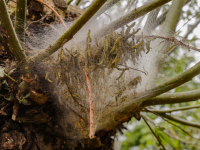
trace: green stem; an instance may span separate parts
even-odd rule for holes
[[[15,31],[20,41],[23,42],[25,41],[25,32],[24,28],[25,30],[26,14],[26,7],[27,1],[25,0],[17,0],[16,2],[17,6],[16,7],[16,11],[14,12],[16,12],[15,16],[16,14],[15,21]]]
[[[24,63],[26,62],[26,58],[25,54],[24,54],[21,46],[18,39],[11,22],[11,20],[8,13],[6,5],[4,0],[0,0],[0,18],[2,22],[3,27],[7,30],[5,32],[7,36],[7,38],[11,47],[11,50],[14,55],[16,58],[18,62],[19,63],[24,62]]]
[[[68,0],[67,3],[67,5],[71,5],[69,4],[74,0]]]
[[[176,93],[171,93],[163,94],[159,96],[152,98],[146,101],[144,101],[142,105],[145,107],[146,106],[156,105],[169,104],[181,103],[186,102],[195,101],[199,99],[200,99],[200,89],[196,90],[184,92]]]
[[[77,0],[76,2],[76,6],[78,6],[81,1],[82,0]]]
[[[175,111],[179,111],[191,109],[198,108],[200,107],[200,105],[195,105],[197,106],[189,106],[176,108],[167,110],[161,110],[149,109],[150,111],[158,113],[170,113]]]
[[[134,96],[133,95],[134,101],[134,103],[142,102],[147,101],[151,101],[150,97],[151,98],[152,98],[166,92],[183,84],[189,81],[194,77],[200,73],[200,62],[197,63],[197,64],[189,69],[178,75],[174,77],[170,80],[161,84],[150,90],[145,92],[140,95],[138,95],[138,98],[134,98]]]
[[[165,90],[168,89],[170,90],[171,89],[179,86],[184,83],[189,81],[194,77],[200,73],[200,63],[199,61],[196,65],[187,70],[171,79],[164,83],[159,85],[160,86],[156,86],[153,90],[159,90],[159,92],[160,92],[165,89]]]
[[[163,22],[163,27],[165,28],[167,27],[170,33],[171,31],[175,32],[177,30],[175,30],[180,17],[182,12],[182,8],[185,3],[185,0],[173,0],[168,12],[164,23]],[[162,29],[161,30],[162,32]]]
[[[162,12],[164,13],[160,15],[154,23],[155,24],[153,24],[150,26],[154,29],[158,26],[162,24],[165,20],[169,10],[164,11],[166,12]],[[191,1],[191,0],[187,0],[184,4],[184,5],[189,4],[187,3]]]
[[[200,23],[200,19],[199,19],[192,25],[191,25],[186,33],[183,38],[183,40],[186,40],[188,36],[192,31],[193,33],[193,31]]]
[[[158,114],[168,119],[181,124],[184,125],[190,126],[193,127],[200,128],[200,124],[199,123],[195,123],[190,121],[187,121],[183,119],[175,117],[172,117],[172,116],[161,113]]]
[[[121,0],[109,0],[111,1],[107,1],[105,5],[103,5],[99,11],[95,14],[93,18],[95,19],[103,13],[110,8],[115,4]]]
[[[107,0],[97,0],[93,2],[93,3],[85,12],[68,30],[68,31],[65,32],[60,38],[47,48],[42,51],[42,52],[37,55],[30,58],[30,61],[37,62],[38,62],[44,59],[49,56],[55,52],[64,44],[73,38],[73,37],[85,24],[100,8],[106,1]]]
[[[122,17],[113,22],[106,26],[96,33],[97,36],[101,35],[101,36],[108,32],[109,30],[113,29],[117,29],[138,18],[159,7],[172,0],[153,0],[144,5],[140,7],[135,9],[126,15],[125,15]]]

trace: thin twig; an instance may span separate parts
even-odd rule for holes
[[[93,105],[92,90],[90,80],[85,69],[85,65],[83,65],[83,69],[86,79],[86,81],[88,89],[89,100],[90,106],[90,131],[89,135],[90,139],[94,138],[94,118]]]
[[[157,140],[164,150],[166,150],[166,149],[160,140],[158,136],[157,138],[157,136],[151,127],[148,123],[145,117],[145,115],[144,117],[141,113],[141,116],[151,131],[156,138]]]
[[[90,20],[92,21],[105,12],[114,5],[121,0],[109,0],[111,1],[107,1],[105,5],[103,5],[101,9],[94,15],[93,19]]]
[[[60,16],[51,6],[44,2],[40,0],[35,0],[45,5],[55,13],[55,14],[59,19],[63,25],[66,31],[68,30],[63,20]]]
[[[17,83],[19,83],[14,79],[10,76],[10,75],[5,73],[5,72],[2,73],[13,81]]]
[[[198,19],[193,25],[189,26],[187,31],[185,35],[183,36],[183,40],[186,40],[188,36],[199,24],[200,23],[200,19]]]
[[[183,27],[189,23],[189,21],[191,21],[194,17],[198,18],[196,13],[195,15],[194,15],[183,24],[182,27],[179,28],[176,32],[176,33],[180,31]]]
[[[39,23],[42,22],[47,15],[44,16],[38,20],[34,21],[33,21],[26,26],[26,29],[27,31],[30,26],[31,25],[35,23]]]
[[[184,47],[188,49],[192,49],[196,51],[200,52],[200,49],[197,48],[186,44],[181,41],[176,39],[174,36],[166,37],[155,35],[146,35],[143,37],[147,38],[152,38],[150,37],[155,38],[157,38],[164,39],[170,42],[174,43],[175,46],[179,45]],[[142,37],[141,35],[137,37]]]
[[[164,131],[165,134],[172,138],[177,140],[182,143],[191,145],[193,147],[197,149],[199,149],[199,145],[197,145],[197,141],[193,142],[187,141],[189,140],[182,140],[184,139],[175,135],[173,135]]]
[[[119,66],[123,66],[131,69],[134,70],[138,71],[145,74],[146,76],[148,73],[149,72],[145,72],[141,70],[130,67],[125,65],[119,64]]]
[[[198,100],[200,96],[200,89],[196,89],[198,90],[193,90],[184,92],[172,93],[166,93],[156,97],[150,99],[142,103],[144,104],[141,105],[145,106],[158,105],[167,104],[171,104],[187,102],[194,101]]]
[[[99,36],[97,37],[102,36],[106,33],[111,29],[115,29],[115,30],[123,26],[140,17],[157,8],[161,6],[170,1],[172,0],[153,0],[149,2],[138,8],[133,10],[129,13],[120,18],[119,18],[116,20],[112,22],[108,25],[107,25],[100,30],[95,33],[95,37],[97,36]]]
[[[184,119],[179,118],[170,116],[171,115],[167,115],[163,113],[161,113],[159,114],[166,118],[175,122],[179,123],[183,125],[192,126],[190,127],[200,128],[200,124],[198,123],[193,122],[184,120]]]

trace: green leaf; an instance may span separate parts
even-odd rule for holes
[[[158,131],[160,135],[161,138],[167,143],[171,146],[174,147],[174,146],[170,138],[164,133],[160,131]]]
[[[158,127],[157,129],[160,131],[164,131],[166,129],[163,127]]]
[[[180,142],[178,140],[174,140],[174,145],[176,149],[180,146]]]
[[[22,98],[28,98],[30,95],[30,93],[29,93]]]
[[[28,103],[28,100],[26,99],[21,100],[19,101],[25,105],[29,104]]]
[[[9,86],[6,80],[3,80],[2,83],[2,88],[6,90],[9,90]]]
[[[10,94],[10,95],[7,99],[4,95],[4,99],[9,100],[7,101],[12,101],[14,97],[13,94]]]

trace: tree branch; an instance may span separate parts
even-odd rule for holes
[[[144,107],[147,106],[155,105],[170,104],[181,103],[186,102],[195,101],[199,99],[200,99],[200,89],[196,90],[184,92],[174,93],[165,94],[155,97],[143,102],[142,104]]]
[[[183,38],[183,40],[187,39],[188,35],[197,27],[200,22],[200,19],[198,19],[191,27],[190,25],[186,33]]]
[[[4,0],[1,0],[0,3],[0,18],[2,22],[1,22],[3,26],[6,30],[7,40],[8,38],[9,43],[11,46],[11,50],[16,58],[19,64],[20,63],[27,64],[26,62],[26,58],[25,54],[24,54],[22,49],[21,44],[20,44],[11,22],[11,20],[8,13],[6,5]],[[23,66],[22,68],[24,68]]]
[[[135,9],[126,15],[114,21],[108,25],[103,28],[94,35],[96,35],[101,36],[108,32],[111,29],[115,29],[115,30],[138,18],[159,7],[160,6],[161,6],[170,1],[172,0],[154,0],[152,1],[151,1],[144,5],[136,9]]]
[[[68,29],[60,15],[55,11],[57,10],[55,10],[49,5],[41,0],[34,0],[41,3],[45,5],[51,10],[54,12],[54,13],[58,18],[67,32]]]
[[[182,12],[182,8],[185,2],[185,0],[179,1],[181,0],[173,0],[166,17],[165,21],[163,25],[165,25],[162,27],[166,28],[167,25],[168,30],[171,31],[175,32],[176,31],[176,27]]]
[[[189,69],[178,75],[174,77],[170,80],[161,84],[150,90],[143,93],[136,98],[133,97],[135,96],[131,97],[134,98],[134,103],[144,102],[145,101],[151,101],[150,97],[151,98],[152,98],[161,94],[168,91],[181,85],[187,82],[200,73],[200,62],[197,63],[197,64]]]
[[[169,10],[165,10],[167,11],[163,12],[163,14],[162,14],[157,18],[155,22],[152,26],[153,30],[154,29],[158,26],[160,25],[165,21],[166,17],[167,14]],[[192,0],[188,0],[183,4],[185,5]]]
[[[175,117],[173,117],[169,115],[167,115],[163,113],[160,113],[158,114],[168,119],[181,124],[183,125],[192,126],[190,127],[200,128],[200,124],[199,123],[195,123],[190,121],[187,121],[183,119]]]
[[[17,5],[15,11],[15,16],[16,14],[15,21],[15,31],[20,41],[23,42],[25,41],[25,30],[26,14],[26,8],[27,0],[17,0],[16,3]]]
[[[100,8],[106,1],[107,0],[97,0],[93,2],[93,3],[85,12],[68,30],[68,31],[65,32],[60,38],[47,48],[42,51],[42,52],[37,55],[36,55],[29,59],[29,61],[36,62],[38,62],[44,59],[49,56],[55,52],[64,44],[73,38],[73,37],[85,24]]]
[[[81,1],[82,0],[77,0],[76,2],[76,6],[78,6]]]
[[[176,108],[167,110],[161,110],[151,109],[147,109],[153,112],[160,113],[170,113],[175,111],[179,111],[191,109],[198,108],[200,107],[200,105],[197,105],[193,106],[189,106]]]
[[[101,7],[101,9],[99,9],[99,11],[92,17],[95,19],[103,13],[110,8],[115,4],[121,0],[109,0],[111,1],[107,1],[106,4]]]
[[[158,90],[160,93],[163,89],[166,92],[165,90],[169,89],[169,90],[179,86],[184,83],[188,82],[189,81],[194,77],[200,73],[200,63],[199,61],[196,65],[185,71],[180,74],[177,75],[170,80],[168,80],[168,81],[164,83],[159,85],[152,89],[154,92],[154,90]]]
[[[69,4],[74,0],[69,0],[65,3],[67,3],[67,5],[71,5]]]
[[[147,35],[143,37],[148,37],[146,38],[151,37],[158,38],[167,40],[168,41],[173,43],[175,47],[176,46],[179,45],[188,49],[192,49],[198,52],[200,52],[200,49],[186,44],[180,40],[178,40],[173,36],[169,37],[165,37],[156,35]],[[167,52],[171,51],[169,49],[168,48]],[[140,37],[142,36],[137,36]]]

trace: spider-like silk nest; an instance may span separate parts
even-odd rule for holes
[[[90,79],[92,87],[92,94],[94,101],[94,110],[96,118],[98,118],[98,112],[107,106],[115,107],[121,104],[119,103],[125,102],[128,96],[128,93],[136,92],[136,87],[142,82],[141,71],[137,69],[140,73],[134,73],[136,70],[128,65],[132,63],[136,64],[140,57],[142,52],[145,51],[145,44],[140,40],[141,38],[137,40],[135,39],[135,35],[139,30],[134,31],[129,34],[130,30],[134,25],[135,23],[131,25],[125,30],[123,28],[120,33],[116,33],[113,29],[109,34],[105,36],[99,40],[97,38],[93,44],[90,35],[90,29],[86,40],[86,44],[80,43],[82,44],[76,45],[76,44],[71,47],[67,48],[62,48],[58,54],[58,58],[56,60],[54,64],[55,67],[60,65],[60,67],[54,70],[55,76],[58,83],[60,82],[65,83],[67,88],[62,90],[61,94],[68,103],[70,99],[71,100],[79,103],[87,109],[89,110],[88,91],[86,83],[86,78],[83,71],[84,67]],[[143,71],[142,74],[149,74]],[[140,44],[135,44],[136,40]],[[148,53],[150,49],[145,52]]]
[[[40,71],[45,72],[45,79],[49,81],[54,87],[54,91],[52,91],[57,97],[56,103],[61,109],[63,113],[62,117],[58,116],[60,121],[60,125],[63,129],[66,136],[73,135],[73,139],[79,139],[82,132],[82,138],[87,138],[89,131],[89,103],[88,88],[86,82],[86,78],[83,71],[84,67],[90,80],[92,88],[92,95],[94,106],[94,119],[95,129],[98,130],[105,121],[107,116],[102,115],[105,111],[112,116],[114,111],[118,111],[129,103],[134,102],[134,97],[144,92],[153,86],[157,72],[158,57],[162,59],[161,51],[153,51],[153,48],[159,45],[155,40],[149,38],[145,38],[141,30],[139,29],[134,29],[135,23],[123,27],[117,32],[111,29],[108,34],[103,37],[92,38],[90,34],[93,30],[89,29],[84,41],[85,42],[77,42],[75,37],[70,43],[65,45],[57,52],[50,57],[46,59],[43,63],[46,68]],[[27,42],[28,46],[35,45],[31,40],[31,44]],[[41,44],[41,48],[43,48],[45,44]],[[48,34],[53,34],[48,30]],[[50,35],[45,33],[46,37]]]

